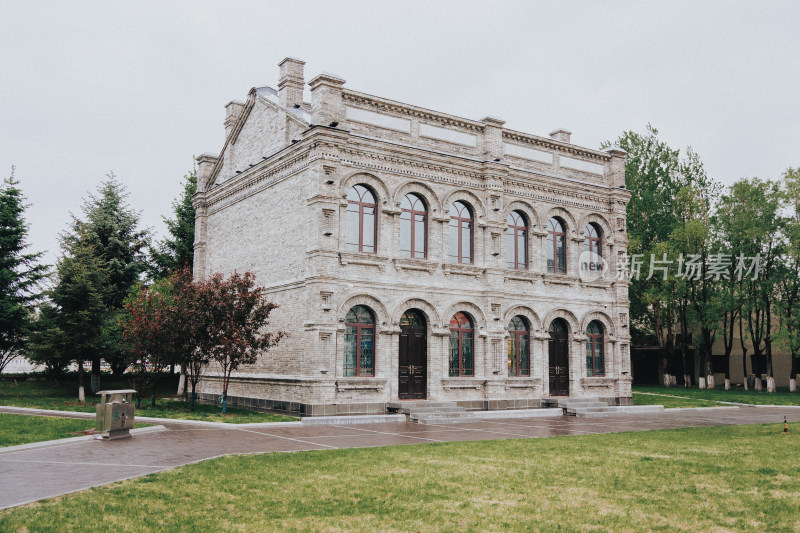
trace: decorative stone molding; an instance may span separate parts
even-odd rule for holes
[[[383,390],[388,380],[384,378],[364,377],[354,377],[352,378],[338,378],[335,383],[337,391],[374,391],[378,392]]]
[[[446,378],[442,378],[441,381],[442,388],[446,390],[482,390],[486,385],[486,380],[480,378],[468,377],[450,377]]]

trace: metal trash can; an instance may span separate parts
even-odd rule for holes
[[[134,406],[131,402],[132,395],[137,392],[132,389],[124,389],[122,390],[107,390],[98,392],[101,396],[101,401],[96,406],[96,430],[99,434],[98,438],[111,439],[127,438],[131,436],[129,432],[134,426]]]

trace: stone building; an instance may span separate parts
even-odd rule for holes
[[[340,77],[323,72],[308,82],[311,102],[304,102],[304,61],[286,57],[280,64],[278,88],[252,88],[244,102],[232,101],[226,105],[226,139],[219,154],[199,156],[194,275],[251,270],[278,305],[270,326],[291,333],[280,345],[232,377],[229,401],[314,415],[385,412],[387,403],[404,399],[448,400],[473,409],[531,408],[550,396],[593,397],[615,404],[631,404],[628,320],[628,281],[617,281],[613,273],[626,251],[626,205],[631,195],[624,187],[624,152],[616,149],[600,151],[573,145],[568,131],[559,129],[544,137],[507,129],[498,117],[471,120],[351,90]],[[210,367],[199,388],[208,397],[220,394],[219,378]],[[602,262],[612,272],[600,277],[592,270]]]

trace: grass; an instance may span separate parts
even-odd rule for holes
[[[673,408],[696,407],[716,407],[725,406],[725,404],[709,400],[694,398],[683,398],[670,395],[665,388],[665,392],[661,393],[638,392],[633,390],[634,405],[663,405],[666,409]]]
[[[0,413],[0,447],[10,446],[72,437],[81,436],[84,430],[94,429],[94,420],[22,415]],[[135,428],[150,426],[152,424],[144,424],[136,423]]]
[[[77,396],[77,377],[69,375],[56,382],[48,381],[29,381],[23,378],[13,379],[5,378],[0,380],[0,405],[81,412],[95,412],[95,404],[100,398],[87,393],[87,402],[79,402]],[[142,399],[141,408],[136,410],[136,416],[146,416],[175,419],[185,419],[232,423],[275,422],[297,420],[293,417],[279,414],[258,412],[240,408],[229,407],[226,414],[222,415],[220,406],[196,403],[195,410],[191,411],[188,402],[173,400],[177,386],[175,380],[166,378],[157,391],[156,407],[151,407],[150,398]],[[126,380],[117,380],[104,375],[101,382],[103,389],[130,388],[130,383]]]
[[[707,389],[675,387],[669,388],[661,386],[637,386],[633,387],[635,403],[639,403],[640,398],[644,401],[652,401],[641,394],[635,394],[639,392],[645,392],[677,397],[689,398],[691,400],[700,401],[729,402],[760,405],[800,405],[800,393],[788,393],[788,387],[780,388],[774,393],[769,393],[765,390],[759,391],[752,390],[746,391],[740,388],[736,388],[726,391],[720,387],[711,390]],[[659,399],[653,403],[660,403]]]
[[[9,446],[72,437],[81,435],[83,430],[91,429],[95,426],[93,420],[30,416],[0,413],[0,446]]]
[[[800,424],[792,423],[789,434],[782,434],[782,424],[705,428],[534,439],[469,442],[225,457],[0,512],[0,531],[253,531],[556,531],[797,531],[800,524]]]

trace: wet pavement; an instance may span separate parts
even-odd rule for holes
[[[0,450],[0,509],[164,470],[223,455],[298,451],[495,439],[532,438],[677,428],[770,423],[783,422],[785,415],[790,422],[800,422],[800,409],[788,407],[741,407],[691,410],[670,409],[658,414],[618,414],[600,418],[566,417],[496,419],[462,424],[428,425],[406,422],[353,425],[302,426],[298,423],[246,425],[221,427],[183,424],[175,420],[165,421],[163,430],[139,432],[131,439],[111,441],[77,439]]]

